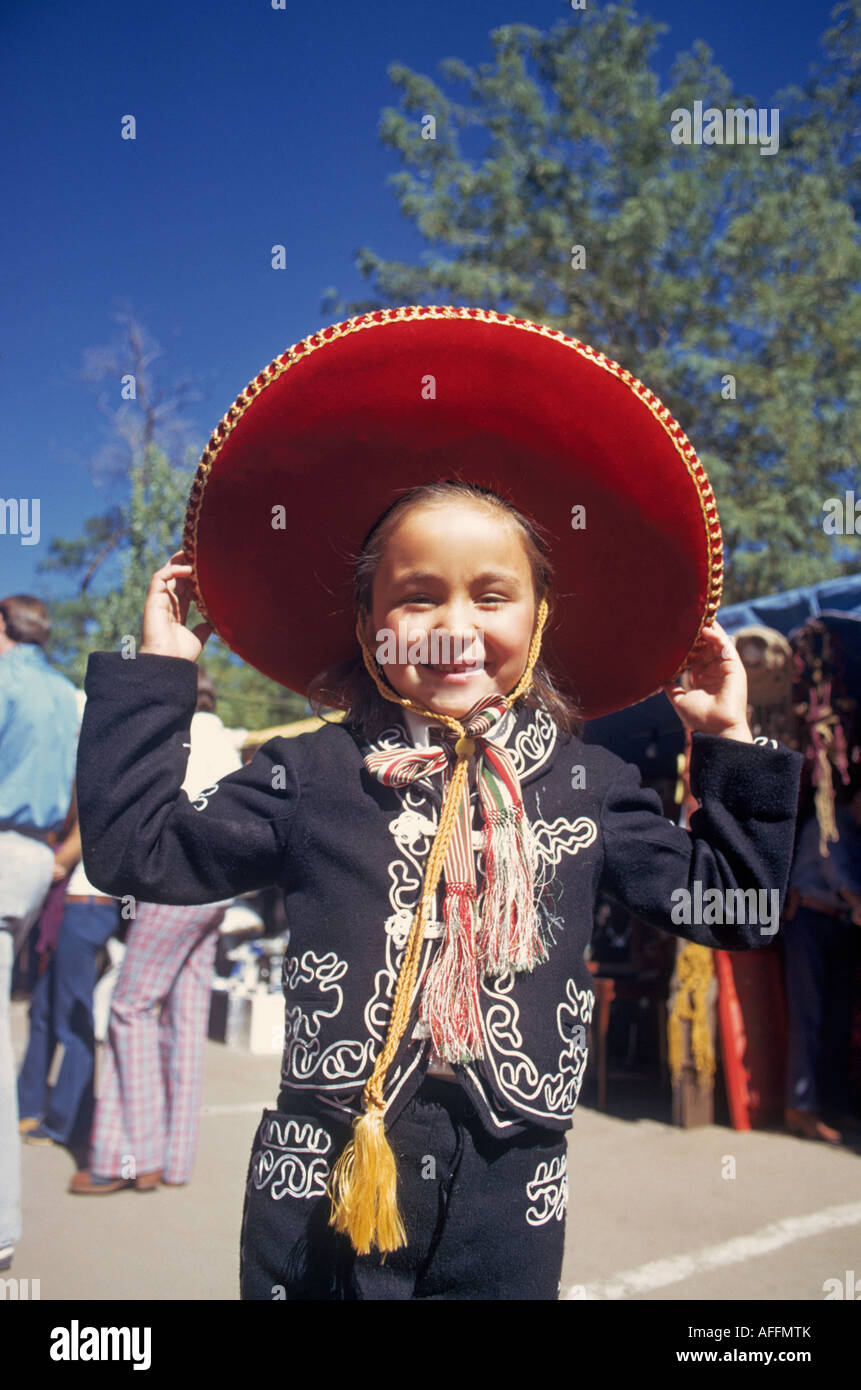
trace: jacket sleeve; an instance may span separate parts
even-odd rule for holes
[[[191,721],[197,701],[197,667],[193,661],[144,653],[131,660],[112,652],[94,652],[89,655],[85,686],[87,696],[78,749],[76,786],[84,868],[91,883],[106,894],[171,905],[195,905],[219,901],[284,880],[291,825],[299,800],[299,783],[290,761],[290,742],[276,737],[263,746],[248,764],[190,799],[182,789],[189,754]]]
[[[642,787],[638,767],[623,763],[608,791],[601,811],[605,856],[600,887],[647,923],[709,948],[752,949],[774,940],[791,867],[802,756],[772,739],[771,746],[749,744],[694,732],[691,755],[691,790],[701,805],[691,817],[689,830],[667,821],[657,793]]]

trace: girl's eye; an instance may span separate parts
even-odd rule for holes
[[[488,594],[482,596],[479,600],[480,603],[488,604],[491,603],[499,603],[507,601],[505,595],[497,594]]]

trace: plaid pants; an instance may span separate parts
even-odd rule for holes
[[[95,1176],[130,1177],[158,1170],[168,1182],[183,1183],[190,1179],[196,1154],[203,1083],[203,1062],[218,925],[224,914],[224,904],[184,907],[137,903],[135,918],[112,1000],[107,1042],[103,1050],[97,1107],[91,1137],[90,1166]]]
[[[469,1100],[457,1083],[427,1079],[387,1133],[397,1159],[399,1200],[407,1234],[407,1246],[383,1258],[376,1252],[356,1256],[348,1239],[329,1227],[330,1203],[325,1186],[333,1164],[351,1132],[313,1113],[313,1098],[306,1098],[302,1114],[264,1111],[249,1164],[242,1228],[240,1288],[242,1300],[292,1301],[391,1300],[557,1300],[561,1275],[568,1191],[566,1134],[535,1128],[513,1139],[497,1139],[485,1131]]]

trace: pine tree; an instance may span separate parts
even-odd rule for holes
[[[153,366],[160,349],[132,314],[121,316],[122,336],[119,346],[91,351],[83,377],[100,394],[100,405],[111,421],[106,445],[91,461],[91,475],[121,497],[85,522],[81,536],[52,539],[38,573],[58,575],[74,596],[50,600],[52,632],[48,648],[49,659],[82,689],[90,650],[136,650],[140,642],[143,607],[152,574],[180,547],[189,494],[196,466],[196,451],[188,446],[189,429],[180,409],[188,393],[184,384],[174,382],[165,390]],[[212,633],[200,660],[215,682],[218,714],[227,726],[261,729],[300,718],[307,712],[307,702],[241,661]],[[118,408],[109,406],[123,377],[134,378],[135,394]],[[192,628],[202,618],[192,604],[187,621]]]
[[[404,165],[392,179],[398,202],[430,247],[420,266],[386,259],[365,247],[356,262],[373,295],[347,306],[330,290],[325,307],[334,318],[400,302],[480,305],[545,322],[597,347],[629,369],[662,398],[693,440],[716,491],[726,545],[725,602],[857,570],[859,552],[823,530],[824,501],[851,485],[859,453],[859,253],[856,224],[859,0],[838,7],[809,84],[770,99],[737,93],[703,42],[679,56],[663,88],[651,60],[663,26],[639,17],[629,3],[578,11],[546,33],[522,24],[492,32],[493,62],[473,68],[454,58],[441,65],[441,84],[397,64],[388,69],[401,103],[383,112],[380,137]],[[699,102],[717,109],[778,107],[780,147],[769,156],[757,144],[683,145],[671,141],[674,112]]]

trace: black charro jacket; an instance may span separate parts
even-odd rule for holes
[[[391,790],[367,773],[361,760],[370,748],[339,723],[292,739],[272,738],[248,763],[190,801],[181,789],[197,692],[196,663],[173,657],[96,652],[89,656],[77,771],[77,798],[86,874],[101,892],[164,904],[203,904],[275,883],[283,887],[290,939],[284,974],[286,1036],[279,1109],[343,1119],[361,1112],[361,1092],[385,1035],[394,987],[440,805],[439,777]],[[792,857],[801,756],[774,741],[758,746],[694,733],[690,779],[701,806],[684,830],[666,819],[656,792],[642,788],[639,770],[605,749],[563,737],[545,711],[521,710],[507,741],[521,781],[524,804],[539,843],[546,881],[540,901],[552,940],[548,960],[532,972],[481,983],[486,1058],[457,1070],[490,1132],[515,1135],[531,1124],[562,1131],[570,1126],[585,1068],[593,995],[583,953],[591,938],[596,894],[603,890],[646,922],[712,948],[751,949],[774,940],[755,923],[711,926],[672,922],[673,892],[681,888],[786,890]],[[388,1117],[392,1121],[420,1085],[428,1064],[429,1043],[413,1037],[409,1027],[387,1076]],[[409,740],[394,711],[392,723],[372,747],[394,747]],[[439,943],[438,929],[430,923],[418,980]]]

